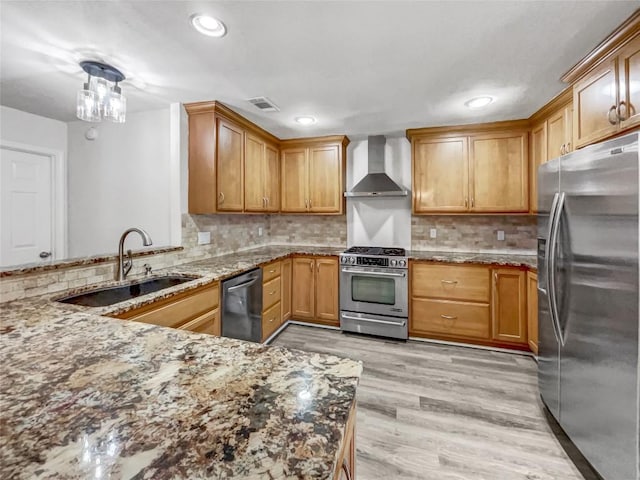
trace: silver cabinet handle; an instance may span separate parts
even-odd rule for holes
[[[359,317],[342,314],[342,318],[346,319],[364,321],[372,323],[385,324],[399,326],[404,326],[406,322],[404,320],[400,322],[395,322],[383,320],[374,319],[365,317]]]
[[[627,110],[626,105],[627,104],[623,101],[621,101],[618,105],[616,109],[616,114],[619,120],[620,121],[624,121],[628,119],[627,115],[625,113],[624,117],[621,113],[621,109],[624,105],[625,109],[625,111]]]
[[[459,318],[456,316],[440,314],[441,318],[449,320],[453,320]]]
[[[607,116],[608,120],[610,124],[615,125],[617,124],[619,120],[617,112],[617,107],[618,106],[614,105],[609,109]],[[613,119],[612,120],[611,113],[615,113],[615,118]]]
[[[273,295],[277,292],[273,291],[272,291],[268,294],[271,295]]]
[[[277,271],[275,269],[271,269],[270,271],[269,269],[269,273],[274,273]]]
[[[39,253],[39,257],[42,259],[44,259],[50,257],[52,254],[52,252],[43,251]]]
[[[471,201],[471,206],[473,209],[474,205],[474,199],[472,196]]]
[[[313,261],[311,261],[309,262],[310,268],[310,270],[313,271]]]
[[[466,196],[464,202],[464,207],[467,208],[468,206],[468,199]]]
[[[566,153],[565,144],[562,144],[560,150],[561,155],[564,155]]]
[[[456,284],[459,282],[456,280],[441,280],[441,283],[448,284]]]
[[[566,144],[565,153],[567,153],[567,154],[571,152],[571,142],[569,142]]]
[[[265,204],[268,208],[269,202],[269,198],[267,197],[265,197]]]
[[[222,204],[224,203],[225,197],[223,192],[219,192],[219,203]]]

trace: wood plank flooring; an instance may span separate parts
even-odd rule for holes
[[[290,324],[272,344],[309,351],[327,353],[358,359],[364,362],[364,369],[358,392],[358,413],[356,426],[357,466],[357,480],[384,480],[406,479],[440,480],[580,480],[584,478],[568,457],[549,427],[538,396],[536,366],[534,360],[526,356],[467,348],[410,341],[406,343],[348,334],[337,331]]]

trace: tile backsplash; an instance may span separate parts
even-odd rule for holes
[[[413,216],[411,223],[412,249],[417,250],[490,252],[514,251],[531,253],[536,249],[537,217],[531,216],[484,215],[479,216],[455,215],[435,215],[431,216]],[[496,238],[499,230],[504,231],[505,238],[501,241]],[[430,238],[430,230],[436,228],[436,239]]]
[[[269,234],[270,244],[287,244],[306,245],[346,247],[347,243],[347,221],[345,215],[330,215],[318,216],[296,215],[274,215],[269,217],[270,227]]]

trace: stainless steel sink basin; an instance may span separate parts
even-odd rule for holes
[[[74,295],[59,299],[56,301],[64,303],[93,307],[106,306],[114,304],[184,283],[197,279],[195,277],[177,276],[165,276],[142,280],[125,285],[101,288]]]

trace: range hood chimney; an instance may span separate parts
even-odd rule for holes
[[[364,197],[387,196],[408,196],[408,191],[397,184],[384,172],[384,153],[386,141],[385,136],[368,136],[368,173],[349,191],[344,193],[344,197]]]

